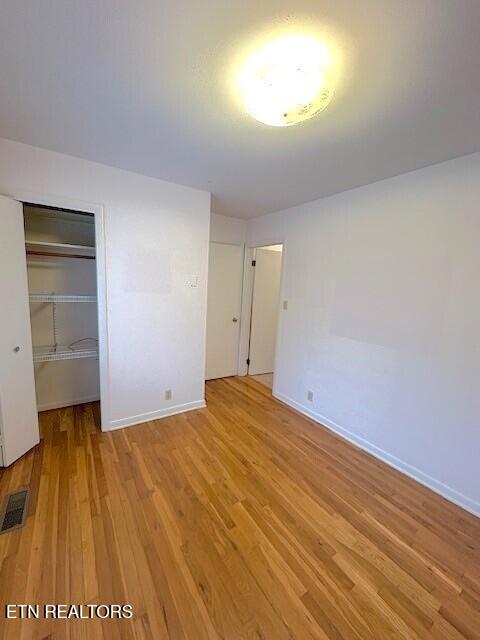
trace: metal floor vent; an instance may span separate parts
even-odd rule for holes
[[[29,492],[29,489],[24,489],[10,494],[6,496],[3,509],[2,508],[1,517],[0,534],[7,532],[20,527],[24,524],[27,512]]]

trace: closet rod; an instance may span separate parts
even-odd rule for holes
[[[39,251],[27,250],[27,255],[45,256],[50,257],[58,257],[73,258],[82,259],[95,260],[95,256],[90,256],[74,254],[70,254],[54,252],[43,252]]]

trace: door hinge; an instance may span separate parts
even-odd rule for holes
[[[246,363],[248,365],[250,365],[250,360],[251,359],[247,358]]]
[[[253,268],[254,267],[256,266],[256,260],[252,260],[251,264]]]

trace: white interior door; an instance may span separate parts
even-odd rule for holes
[[[39,442],[39,431],[36,404],[29,306],[23,218],[23,208],[19,202],[0,196],[0,296],[3,302],[0,317],[0,422],[2,441],[3,465],[7,466],[20,457]]]
[[[243,270],[243,246],[214,243],[210,243],[208,286],[207,326],[206,355],[206,380],[236,375],[238,371],[238,358]]]
[[[255,252],[255,260],[253,292],[249,359],[250,361],[248,371],[249,375],[256,375],[274,372],[274,364],[278,317],[282,256],[282,251],[261,248],[257,248]]]

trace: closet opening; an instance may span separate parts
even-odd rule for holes
[[[96,425],[100,430],[100,394],[97,285],[95,234],[95,214],[24,202],[23,207],[26,249],[28,286],[37,408],[38,412],[94,402],[93,412]]]

